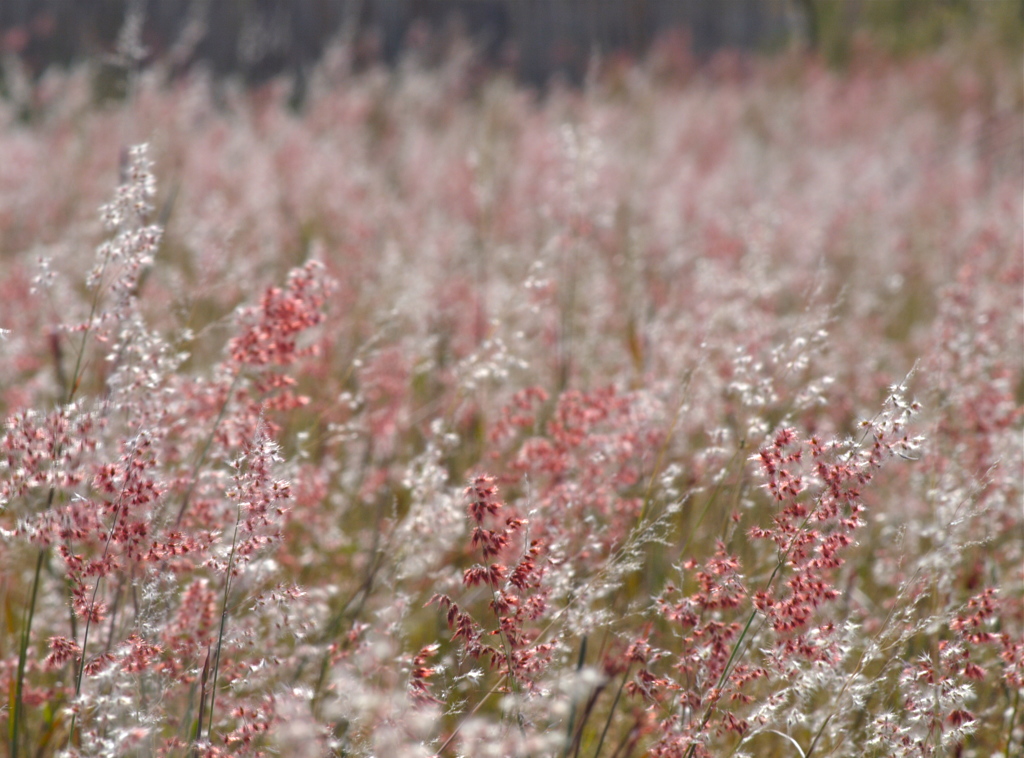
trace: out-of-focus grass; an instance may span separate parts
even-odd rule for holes
[[[153,705],[136,753],[191,750],[172,716],[211,702],[198,673],[211,649],[225,653],[211,721],[218,740],[265,718],[270,729],[231,749],[293,751],[292,731],[323,754],[473,752],[489,740],[510,754],[561,754],[546,741],[582,726],[579,753],[609,755],[637,729],[633,751],[697,752],[678,729],[729,713],[748,721],[743,737],[716,719],[706,736],[718,751],[810,749],[855,755],[873,720],[925,691],[900,675],[965,641],[952,626],[987,586],[1002,592],[996,631],[1019,632],[1021,354],[1020,178],[1020,81],[1013,62],[980,36],[907,61],[856,48],[840,72],[798,53],[673,80],[643,66],[594,78],[582,92],[554,88],[543,100],[498,78],[466,97],[458,62],[440,71],[317,71],[306,113],[289,112],[278,84],[257,93],[228,89],[216,107],[202,79],[168,86],[143,74],[131,102],[92,109],[82,71],[43,82],[32,129],[0,103],[0,245],[5,272],[0,308],[0,401],[10,434],[52,408],[80,344],[86,345],[75,392],[97,423],[80,460],[51,462],[44,444],[4,450],[4,487],[36,465],[81,476],[3,492],[6,634],[0,638],[9,693],[25,684],[26,719],[13,747],[51,755],[67,739],[68,665],[45,667],[50,637],[80,638],[81,622],[69,622],[67,565],[102,556],[117,494],[100,489],[143,429],[159,448],[143,465],[159,491],[143,538],[174,543],[167,521],[187,498],[187,552],[149,561],[123,554],[100,593],[113,609],[90,639],[88,654],[121,655],[131,631],[161,648],[153,663],[83,678],[83,692],[113,726],[85,708],[73,744],[103,755],[105,741],[140,722],[119,709],[142,691]],[[907,433],[927,442],[871,471],[853,502],[867,509],[828,581],[840,594],[814,610],[810,628],[776,634],[749,599],[776,579],[781,593],[799,569],[777,545],[750,532],[773,527],[783,505],[768,496],[758,455],[784,426],[797,429],[808,457],[811,437],[873,444],[864,427],[914,367],[907,391],[924,403]],[[82,285],[103,234],[92,218],[109,194],[128,135],[151,141],[166,234],[117,330],[69,331],[99,298]],[[746,595],[738,609],[706,602],[698,623],[736,623],[735,661],[772,672],[733,690],[737,700],[718,707],[692,673],[717,654],[654,602],[671,582],[683,598],[722,591],[711,568],[719,539],[738,564]],[[282,446],[272,473],[289,481],[291,497],[259,550],[227,554],[251,501],[234,502],[254,459],[249,447],[264,427]],[[978,756],[1021,745],[996,647],[970,643],[988,678],[970,681],[948,661],[948,682],[974,686],[977,732],[962,743]],[[482,470],[497,476],[505,517],[529,520],[504,554],[482,557],[466,517],[465,481]],[[550,647],[514,678],[452,637],[433,595],[447,595],[507,654],[511,633]],[[312,259],[323,264],[322,319],[268,350],[268,363],[231,354],[232,338],[261,339],[306,313],[286,274]],[[480,562],[518,564],[529,534],[543,545],[543,575],[531,587],[463,586],[463,572]],[[438,710],[408,700],[413,657],[438,642],[430,685]],[[503,593],[538,606],[537,617],[501,628],[489,603]],[[151,338],[188,353],[170,374],[131,349]],[[836,646],[832,668],[778,652],[815,639]],[[947,702],[921,743],[932,748],[963,714]],[[17,673],[21,609],[35,610],[22,673]],[[49,540],[36,608],[28,596],[40,540]],[[625,650],[648,636],[662,658],[624,661]],[[623,688],[643,673],[657,679],[647,699]],[[820,470],[805,470],[809,492],[825,491]],[[146,380],[117,395],[127,375]],[[53,277],[36,282],[43,257]]]

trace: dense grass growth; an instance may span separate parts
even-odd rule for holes
[[[5,755],[562,756],[1018,756],[1024,744],[1024,528],[1021,437],[1024,396],[1024,251],[1020,63],[980,49],[894,62],[861,51],[841,75],[799,56],[756,64],[727,57],[681,79],[667,58],[595,77],[583,92],[554,90],[542,101],[500,79],[482,82],[458,59],[441,71],[352,74],[328,60],[315,75],[306,112],[288,111],[284,88],[245,92],[201,79],[166,86],[156,71],[139,76],[125,105],[94,107],[83,70],[39,83],[28,124],[18,103],[0,102],[0,488],[3,568],[0,649]]]

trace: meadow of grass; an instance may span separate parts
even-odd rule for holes
[[[696,72],[662,50],[642,66],[612,65],[579,91],[554,86],[542,99],[457,57],[441,69],[353,72],[330,57],[314,74],[304,111],[289,110],[284,83],[250,91],[199,76],[169,82],[156,66],[138,75],[125,102],[95,105],[87,68],[49,76],[0,105],[0,556],[3,755],[14,756],[820,756],[1016,756],[1024,749],[1024,419],[1024,251],[1020,63],[981,46],[894,62],[862,50],[840,74],[796,54],[756,63],[725,55]]]

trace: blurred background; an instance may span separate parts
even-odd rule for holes
[[[470,49],[483,72],[507,72],[524,84],[545,88],[554,80],[578,86],[597,63],[633,62],[660,49],[680,73],[705,64],[725,49],[767,54],[796,47],[816,52],[832,66],[843,67],[859,43],[870,44],[895,56],[913,55],[967,34],[1019,52],[1024,46],[1024,0],[652,0],[270,0],[4,0],[0,5],[0,93],[10,96],[15,78],[32,83],[53,66],[70,66],[82,60],[94,61],[97,96],[116,96],[126,54],[136,66],[159,60],[172,78],[201,66],[218,77],[233,76],[253,86],[282,74],[293,81],[293,104],[302,105],[308,72],[331,46],[343,48],[353,68],[410,61],[420,66],[438,65],[456,50]]]

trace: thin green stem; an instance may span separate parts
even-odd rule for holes
[[[609,710],[609,714],[606,721],[597,746],[594,753],[595,758],[599,756],[615,713],[615,710],[620,699],[626,683],[629,679],[630,672],[632,665],[632,661],[624,673],[618,689]]]
[[[20,725],[23,718],[23,691],[24,677],[30,633],[37,598],[42,566],[44,561],[45,550],[40,549],[38,557],[34,577],[31,599],[26,614],[19,643],[19,654],[15,696],[9,722],[10,754],[11,758],[17,758],[20,739]]]
[[[576,699],[574,698],[571,705],[569,718],[566,733],[566,744],[563,753],[563,758],[567,758],[569,749],[571,748],[574,738],[574,731],[577,707]],[[586,633],[582,638],[576,668],[577,675],[582,669],[585,662],[588,640]]]
[[[200,685],[200,697],[192,752],[193,758],[199,758],[199,749],[198,745],[202,736],[202,728],[205,712],[205,704],[210,661],[210,650],[208,646],[207,653],[201,674]]]
[[[1015,728],[1017,723],[1017,717],[1020,709],[1021,691],[1018,687],[1016,691],[1013,708],[1009,719],[1009,723],[1006,735],[1004,755],[1010,755],[1010,750],[1013,741]]]
[[[237,542],[238,529],[241,518],[241,504],[237,508],[236,522],[227,565],[222,605],[222,610],[216,650],[213,665],[213,679],[210,697],[209,720],[207,731],[208,738],[212,733],[215,700],[224,633],[228,611],[228,599],[233,567],[233,558]]]

